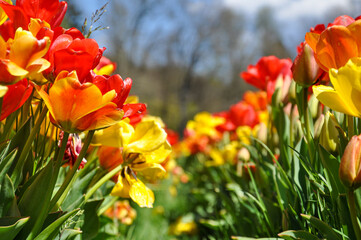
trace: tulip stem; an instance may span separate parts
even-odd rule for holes
[[[290,139],[290,146],[293,148],[294,147],[293,142],[294,141],[293,137],[294,119],[293,115],[295,106],[296,105],[292,104],[290,114],[290,130],[289,128],[290,135],[289,133]]]
[[[348,127],[348,138],[351,139],[354,134],[354,120],[353,116],[347,115]]]
[[[309,154],[310,158],[310,161],[313,167],[314,162],[313,153],[313,152],[310,146],[311,146],[312,138],[311,134],[309,118],[308,103],[308,88],[303,88],[303,94],[304,92],[303,98],[304,112],[303,116],[304,120],[304,125],[306,133],[306,141],[309,146],[308,149]]]
[[[13,124],[18,115],[18,111],[15,111],[7,117],[5,122],[4,129],[0,137],[0,143],[4,142],[9,136],[9,135],[11,132]]]
[[[21,180],[22,176],[21,177],[22,173],[23,166],[28,155],[30,151],[33,141],[38,133],[40,128],[41,124],[46,116],[48,110],[46,106],[44,106],[40,115],[31,131],[23,149],[21,152],[20,156],[13,172],[11,176],[15,188],[18,186]]]
[[[104,183],[113,177],[116,173],[121,171],[123,167],[122,165],[119,165],[104,176],[93,186],[88,190],[85,196],[84,204],[92,195],[93,195],[95,191],[101,187]]]
[[[74,176],[80,165],[85,155],[90,144],[92,138],[94,134],[95,130],[90,130],[92,131],[89,131],[82,147],[81,151],[74,164],[67,175],[63,183],[51,201],[50,205],[50,209],[54,209],[53,208],[56,204],[61,206],[61,202],[57,202],[62,196],[65,192],[66,189],[71,189],[67,187],[69,186],[68,185],[73,183],[75,180]]]
[[[361,232],[360,225],[359,225],[356,213],[357,213],[356,209],[355,200],[354,190],[350,189],[347,194],[347,200],[349,208],[351,219],[353,227],[356,237],[357,240],[361,240]]]

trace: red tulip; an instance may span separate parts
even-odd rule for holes
[[[3,99],[1,111],[0,120],[1,121],[7,117],[12,113],[21,107],[29,97],[31,95],[33,88],[26,79],[23,79],[15,84],[7,86],[8,90],[4,96]]]
[[[0,29],[1,35],[7,32],[8,37],[13,37],[16,29],[20,27],[27,30],[31,18],[38,18],[45,21],[50,24],[52,28],[58,27],[62,22],[66,12],[67,8],[67,2],[63,1],[59,3],[59,0],[17,0],[16,5],[12,5],[2,0],[0,0],[0,6],[5,12],[9,18],[5,26]]]
[[[119,75],[115,75],[111,76],[103,75],[105,76],[95,76],[92,82],[100,89],[103,94],[114,89],[117,94],[116,98],[112,101],[116,104],[119,109],[123,109],[124,113],[123,118],[130,117],[143,113],[146,109],[145,104],[141,103],[131,103],[125,104],[125,102],[128,97],[132,85],[132,81],[129,77],[124,80]]]
[[[282,76],[283,80],[292,78],[291,67],[292,63],[290,59],[280,59],[274,56],[266,56],[268,57],[263,57],[258,61],[256,65],[248,65],[247,71],[241,72],[241,77],[248,83],[260,89],[260,90],[267,91],[268,99],[270,102],[275,89],[276,82],[278,78]]]
[[[48,56],[51,66],[48,71],[56,76],[63,70],[71,72],[75,70],[78,76],[80,82],[83,83],[86,81],[86,77],[89,76],[91,70],[95,68],[98,64],[103,52],[106,48],[99,49],[97,42],[93,39],[80,39],[78,38],[74,39],[71,35],[67,34],[62,34],[55,39],[50,47],[49,51]]]

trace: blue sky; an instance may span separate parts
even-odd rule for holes
[[[252,25],[255,21],[256,12],[263,7],[267,6],[272,8],[277,25],[278,24],[277,28],[280,29],[284,43],[291,51],[295,52],[295,44],[301,40],[310,27],[322,21],[330,12],[336,9],[343,14],[348,14],[354,17],[361,14],[361,1],[357,0],[219,0],[219,2],[230,9],[244,13],[252,24],[248,24],[248,34],[249,39],[253,39],[254,30]],[[80,6],[85,18],[86,17],[90,18],[91,14],[105,4],[106,0],[77,0],[76,3]],[[106,46],[108,44],[104,35],[108,30],[100,31],[92,36],[98,41],[100,45]],[[207,0],[194,0],[194,7],[207,8]],[[103,26],[107,26],[107,24],[104,20],[101,24]],[[118,0],[109,0],[113,2]],[[170,4],[172,0],[169,0]]]

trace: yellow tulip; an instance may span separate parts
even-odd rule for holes
[[[346,64],[346,65],[338,69],[330,69],[329,74],[331,82],[334,87],[321,85],[317,86],[313,86],[313,91],[318,100],[325,105],[334,110],[340,112],[353,116],[357,117],[361,117],[361,58],[351,58]]]
[[[220,117],[212,116],[210,113],[206,112],[202,112],[195,115],[194,120],[188,121],[186,128],[189,131],[194,132],[198,135],[205,135],[210,137],[214,137],[218,135],[219,134],[215,127],[222,124],[225,122],[225,119]]]

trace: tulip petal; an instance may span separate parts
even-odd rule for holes
[[[112,125],[121,120],[123,116],[123,111],[118,110],[116,104],[110,101],[115,97],[115,90],[110,91],[103,96],[101,92],[96,85],[89,83],[80,84],[75,72],[69,74],[65,72],[60,73],[49,91],[49,95],[45,92],[43,88],[37,87],[39,95],[43,98],[45,103],[48,107],[54,124],[61,127],[64,131],[73,132],[103,128]]]
[[[38,40],[28,31],[23,31],[20,27],[16,32],[13,44],[11,46],[9,57],[10,60],[14,62],[21,67],[26,68],[28,64],[30,64],[35,60],[45,55],[50,45],[50,41],[46,36],[44,39]]]
[[[104,106],[82,117],[76,121],[74,123],[74,130],[81,131],[99,129],[107,127],[115,124],[121,120],[123,116],[123,111],[117,109],[117,108],[116,104],[109,102],[111,103],[108,103]]]
[[[316,47],[318,40],[319,42],[320,34],[312,32],[308,32],[307,34],[306,32],[305,39],[307,44],[311,47],[314,52],[316,51]]]
[[[172,149],[169,143],[167,141],[163,143],[165,144],[161,144],[158,148],[153,150],[154,151],[145,152],[144,150],[143,155],[145,157],[145,161],[151,163],[162,163],[168,157],[172,150]]]
[[[13,23],[15,29],[19,28],[20,27],[26,27],[29,23],[30,19],[25,13],[22,8],[10,4],[5,1],[0,1],[0,7],[4,10],[6,14]]]
[[[331,68],[335,68],[337,69],[345,65],[349,59],[358,56],[358,48],[356,42],[348,28],[343,26],[334,26],[328,28],[320,34],[320,38],[316,46],[317,59],[321,66],[320,66],[323,70],[327,71]]]
[[[23,105],[25,102],[30,96],[33,90],[33,88],[28,82],[25,78],[24,80],[20,81],[15,84],[14,84],[7,86],[8,90],[5,95],[3,99],[1,111],[0,121],[4,119]]]
[[[313,86],[313,92],[318,100],[325,105],[336,111],[351,115],[356,116],[358,115],[357,111],[343,100],[335,90],[331,87],[322,85],[317,85],[319,86]]]
[[[129,152],[135,152],[139,153],[153,151],[153,150],[158,148],[160,145],[166,141],[167,135],[166,133],[156,121],[147,121],[145,122],[141,122],[137,124],[135,128],[135,132],[131,140],[132,142],[128,146],[126,151]]]
[[[17,76],[21,77],[22,76],[26,76],[29,72],[21,67],[20,67],[15,63],[10,61],[10,62],[7,63],[7,69],[9,73],[13,76]]]
[[[140,168],[131,168],[133,169],[141,174],[146,180],[153,181],[163,178],[165,176],[166,172],[162,165],[154,163],[150,163],[146,164],[138,166]]]
[[[154,194],[149,188],[145,186],[143,182],[142,182],[138,179],[132,179],[131,182],[129,191],[129,195],[132,200],[137,203],[140,207],[144,207],[151,208],[153,207],[154,199]],[[126,174],[127,180],[129,176],[129,175]]]
[[[351,33],[357,45],[358,51],[358,56],[361,56],[361,20],[357,20],[349,25],[347,27]]]
[[[117,183],[115,185],[112,190],[110,194],[113,196],[117,196],[125,198],[129,198],[130,183],[127,181],[125,177],[123,177],[125,173],[124,174],[124,169],[123,169],[121,174],[119,175]]]

